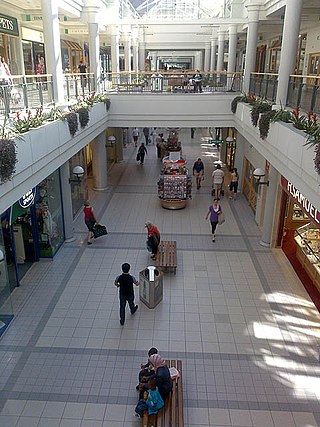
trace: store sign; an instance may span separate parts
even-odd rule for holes
[[[31,205],[33,204],[35,197],[35,192],[36,194],[35,188],[32,189],[28,191],[28,192],[19,199],[19,204],[23,209],[27,208]]]
[[[320,224],[320,213],[308,199],[290,182],[285,178],[286,177],[281,176],[281,184],[284,189],[295,201],[305,212],[309,217],[317,223]]]
[[[0,33],[6,34],[14,36],[19,36],[18,24],[17,19],[12,17],[1,14],[0,15]]]

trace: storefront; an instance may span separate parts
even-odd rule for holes
[[[64,240],[64,234],[60,179],[59,171],[56,171],[44,180],[36,187],[30,190],[17,201],[14,205],[1,215],[3,242],[4,240],[5,257],[7,262],[9,282],[11,290],[20,284],[21,279],[29,269],[33,263],[39,260],[39,258],[52,258],[60,247]]]
[[[25,75],[46,74],[45,50],[43,33],[29,28],[21,27],[22,38],[23,58],[24,61],[25,71]]]
[[[0,231],[0,337],[7,327],[13,317],[13,310],[11,301],[9,280],[8,277],[8,272],[6,263],[5,252],[5,245],[4,241],[3,236]]]
[[[242,191],[244,195],[247,199],[249,204],[253,210],[255,212],[256,212],[258,196],[258,192],[259,188],[258,182],[254,177],[253,173],[255,169],[255,167],[251,164],[247,158],[244,158],[244,165],[242,185]]]
[[[70,183],[71,187],[72,206],[73,214],[74,218],[83,206],[84,201],[88,198],[88,185],[87,181],[88,173],[88,165],[92,159],[91,149],[87,146],[81,150],[69,160],[70,174],[71,178],[73,175],[73,168],[79,165],[84,169],[84,176],[78,180],[72,179]]]
[[[79,73],[78,68],[80,61],[84,61],[87,67],[89,66],[86,60],[85,62],[84,50],[79,43],[61,39],[61,48],[62,66],[64,73]]]
[[[277,240],[277,245],[281,247],[298,273],[301,268],[305,271],[312,282],[320,291],[320,213],[316,207],[290,182],[283,176],[281,178],[282,194],[279,224]]]

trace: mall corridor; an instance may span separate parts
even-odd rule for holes
[[[82,213],[75,222],[77,240],[64,245],[52,261],[41,261],[33,265],[18,288],[12,294],[16,316],[0,342],[0,427],[139,427],[141,423],[133,415],[137,398],[136,385],[140,364],[145,362],[148,348],[156,346],[164,358],[179,358],[183,362],[185,427],[255,426],[260,427],[320,427],[319,314],[281,250],[272,250],[259,245],[260,232],[255,224],[253,213],[243,195],[234,201],[225,196],[221,202],[227,220],[217,231],[215,244],[211,240],[209,223],[204,219],[211,201],[211,175],[216,152],[201,142],[199,130],[194,140],[190,140],[190,129],[180,132],[183,156],[187,159],[190,171],[195,160],[200,156],[205,162],[205,181],[201,189],[197,191],[193,181],[193,198],[181,212],[162,209],[157,196],[157,182],[161,165],[154,146],[150,146],[143,167],[136,160],[136,151],[131,143],[124,151],[125,160],[112,168],[106,192],[95,193],[91,200],[99,221],[107,226],[109,234],[87,245],[85,226]],[[177,240],[178,274],[165,273],[163,301],[155,310],[148,310],[138,299],[139,291],[136,287],[137,312],[132,318],[128,310],[125,325],[120,327],[118,291],[113,284],[123,262],[129,262],[134,275],[150,264],[150,255],[146,249],[145,221],[151,221],[159,228],[163,240]]]

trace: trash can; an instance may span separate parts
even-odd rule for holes
[[[140,280],[139,291],[140,301],[142,301],[148,308],[153,309],[162,301],[163,297],[163,274],[158,268],[154,266],[150,266],[143,270],[139,274],[139,282]]]
[[[151,91],[154,92],[162,92],[163,90],[163,77],[161,74],[157,73],[156,73],[151,76]]]

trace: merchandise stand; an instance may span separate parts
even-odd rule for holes
[[[192,179],[188,172],[185,160],[181,159],[177,161],[171,161],[167,159],[164,159],[164,169],[163,169],[158,182],[158,196],[161,201],[161,206],[166,209],[176,210],[185,208],[188,199],[191,199]]]

